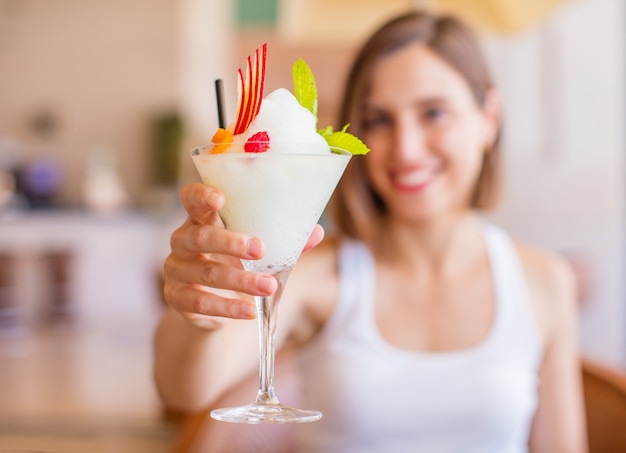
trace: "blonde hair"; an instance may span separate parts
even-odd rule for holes
[[[478,105],[483,106],[489,91],[493,86],[479,42],[473,31],[459,19],[449,16],[436,16],[426,12],[412,11],[388,22],[370,37],[357,55],[348,76],[340,111],[339,121],[341,125],[351,123],[350,132],[358,136],[362,134],[362,119],[363,103],[367,96],[373,71],[382,58],[411,44],[422,43],[457,70],[467,82]],[[375,245],[383,235],[386,207],[370,184],[366,175],[364,158],[357,157],[352,160],[339,184],[332,201],[330,210],[334,223],[341,234]],[[492,148],[485,150],[482,167],[471,197],[471,207],[477,209],[488,209],[496,204],[500,191],[501,170],[500,165],[501,155],[498,135]]]

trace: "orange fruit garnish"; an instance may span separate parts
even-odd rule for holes
[[[228,130],[222,128],[218,128],[212,138],[212,142],[214,145],[211,151],[211,154],[217,154],[224,153],[229,147],[233,139],[233,134]]]

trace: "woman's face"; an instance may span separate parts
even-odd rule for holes
[[[374,70],[363,116],[362,135],[372,152],[366,157],[367,173],[374,189],[386,205],[391,216],[408,221],[423,221],[466,210],[482,165],[484,150],[493,143],[497,129],[497,115],[494,108],[478,106],[466,81],[455,69],[425,46],[414,43],[384,58]]]

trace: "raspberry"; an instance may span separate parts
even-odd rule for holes
[[[261,131],[252,135],[244,145],[244,152],[255,153],[266,152],[270,147],[270,139],[268,133],[265,131]]]

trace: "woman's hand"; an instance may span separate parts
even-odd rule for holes
[[[181,201],[188,214],[186,222],[171,235],[171,252],[164,264],[164,298],[170,306],[198,326],[209,329],[220,328],[224,318],[253,319],[257,313],[252,296],[263,296],[273,294],[278,284],[272,276],[245,271],[241,264],[241,259],[253,260],[262,258],[265,245],[257,238],[226,230],[218,214],[225,201],[222,193],[209,186],[197,183],[185,186],[181,192]],[[322,240],[324,235],[323,229],[318,224],[312,234],[304,250],[312,248]]]

